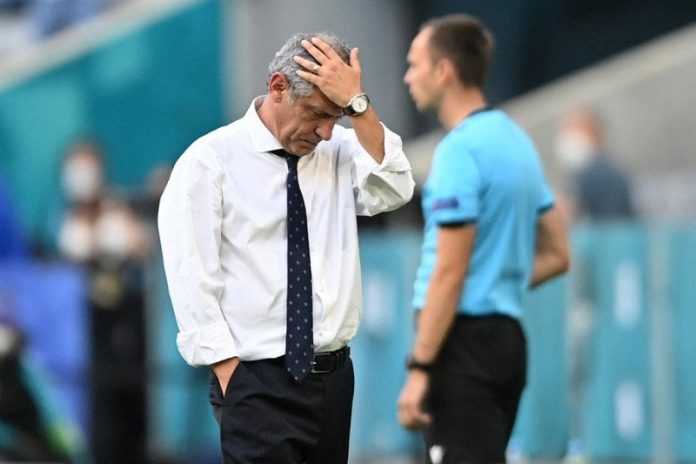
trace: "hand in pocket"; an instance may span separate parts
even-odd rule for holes
[[[231,378],[239,364],[240,361],[238,357],[234,357],[214,364],[211,367],[220,385],[221,390],[224,398],[226,393],[227,387]]]

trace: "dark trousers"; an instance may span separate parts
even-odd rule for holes
[[[220,424],[223,462],[227,464],[345,464],[348,459],[349,436],[354,385],[354,374],[351,360],[347,355],[345,362],[330,373],[310,374],[300,383],[294,381],[282,365],[282,360],[266,360],[240,363],[234,373],[223,396],[217,378],[211,374],[210,401]]]
[[[514,424],[520,398],[526,379],[526,342],[521,325],[513,318],[497,315],[478,317],[458,316],[435,364],[431,376],[430,389],[426,406],[434,419],[425,434],[429,463],[440,464],[489,463],[504,463],[507,444]]]

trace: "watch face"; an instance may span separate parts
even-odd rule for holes
[[[365,96],[361,96],[357,98],[356,98],[352,105],[353,108],[356,113],[361,113],[367,110],[368,105],[368,101],[366,97]]]

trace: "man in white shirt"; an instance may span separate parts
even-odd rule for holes
[[[356,214],[369,216],[398,208],[412,198],[414,184],[400,138],[382,125],[361,87],[361,70],[357,49],[350,49],[333,34],[295,34],[277,53],[269,67],[268,94],[254,100],[244,117],[199,139],[178,160],[160,202],[159,228],[169,289],[179,328],[176,344],[187,363],[212,367],[210,399],[221,425],[223,462],[304,463],[346,463],[353,391],[353,370],[347,346],[358,330],[362,307]],[[335,124],[343,115],[349,116],[353,130]]]

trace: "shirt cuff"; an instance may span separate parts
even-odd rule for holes
[[[382,123],[384,131],[384,144],[385,154],[381,164],[375,162],[376,170],[381,171],[398,172],[409,171],[411,168],[407,158],[406,157],[403,152],[403,145],[401,137],[397,134],[393,132]]]
[[[193,366],[207,366],[223,360],[237,356],[238,354],[233,338],[228,325],[224,320],[202,328],[198,330],[185,332],[179,332],[177,336],[177,346],[182,356],[189,365]]]

